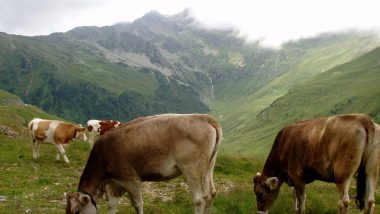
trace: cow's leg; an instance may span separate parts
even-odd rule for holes
[[[376,188],[376,186],[378,178],[378,171],[377,169],[375,170],[371,174],[367,174],[366,183],[366,193],[365,200],[364,213],[367,214],[374,214],[375,206],[375,200],[374,196]]]
[[[57,149],[56,160],[59,161],[60,161],[60,151],[61,150]],[[63,145],[64,152],[66,150],[69,144],[60,144]]]
[[[65,163],[69,163],[69,161],[67,157],[66,156],[65,151],[62,144],[56,144],[57,149],[59,153],[63,156]],[[59,158],[59,154],[57,152],[57,154]]]
[[[91,149],[93,147],[94,139],[95,137],[93,132],[89,132],[88,142],[89,142]]]
[[[126,191],[127,191],[129,195],[133,206],[138,214],[143,214],[143,199],[141,189],[141,181],[136,179],[134,180],[128,180],[125,184]]]
[[[202,169],[203,164],[192,164],[194,165],[180,167],[181,170],[185,177],[186,183],[188,184],[190,192],[192,193],[192,197],[194,209],[194,213],[197,214],[203,214],[205,209],[206,200],[207,196],[205,187],[204,178],[205,170]]]
[[[350,203],[349,195],[348,190],[349,192],[349,187],[350,179],[346,179],[345,181],[336,184],[340,198],[339,202],[338,206],[339,204],[340,213],[343,214],[348,214],[349,210],[349,201]]]
[[[213,174],[216,158],[217,155],[215,153],[215,155],[211,161],[209,167],[209,168],[205,176],[205,185],[207,193],[205,209],[204,213],[206,214],[211,213],[213,200],[216,194],[216,189],[213,180]]]
[[[116,210],[118,203],[118,202],[120,198],[118,197],[112,196],[108,196],[108,200],[109,212],[111,214],[116,214]]]
[[[350,200],[349,195],[349,185],[352,178],[359,167],[361,162],[364,149],[365,142],[357,143],[353,144],[348,152],[342,153],[337,155],[334,165],[334,173],[335,181],[340,198],[338,205],[340,210],[341,214],[349,214],[349,204]]]
[[[301,214],[305,213],[305,204],[306,198],[305,185],[301,183],[301,184],[294,187],[293,189],[293,193],[295,197],[294,201],[295,209],[296,213]]]
[[[299,203],[296,191],[294,187],[292,188],[293,196],[293,209],[295,213],[297,213],[299,209]]]
[[[40,156],[40,147],[41,143],[39,141],[36,146],[36,150],[37,158],[41,157]]]
[[[60,161],[60,157],[59,150],[57,148],[56,160],[59,161]]]
[[[37,151],[38,146],[39,142],[37,140],[33,140],[32,148],[33,158],[36,159],[38,158]]]
[[[115,196],[114,194],[115,192],[112,184],[110,183],[109,183],[105,185],[105,192],[108,203],[109,211],[110,214],[115,214],[119,199],[120,199],[120,196]]]
[[[58,161],[60,161],[60,152],[58,147],[56,144],[57,148],[56,159]]]
[[[365,169],[366,177],[366,193],[364,203],[365,201],[364,208],[364,213],[367,214],[372,214],[374,213],[375,205],[375,196],[374,198],[377,183],[378,179],[378,171],[379,165],[378,152],[377,150],[373,150],[370,155],[370,156],[367,161],[367,164]]]

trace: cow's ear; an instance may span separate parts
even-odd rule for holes
[[[66,193],[65,191],[64,195],[67,200],[69,200],[74,197],[75,197],[75,194],[71,192]]]
[[[257,183],[258,179],[261,177],[261,173],[259,172],[258,171],[256,175],[255,175],[253,179],[254,183]]]
[[[90,203],[91,203],[91,198],[87,195],[83,195],[85,194],[81,195],[80,194],[79,200],[81,204],[86,205]]]
[[[276,189],[278,186],[279,181],[277,177],[271,177],[267,179],[265,183],[266,183],[266,184],[269,188],[271,190]]]

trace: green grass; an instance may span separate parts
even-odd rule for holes
[[[69,166],[61,162],[55,161],[56,147],[49,145],[41,145],[41,157],[37,160],[33,160],[32,156],[31,141],[27,139],[10,140],[0,135],[1,164],[0,185],[0,195],[7,197],[6,202],[0,202],[0,213],[24,213],[29,210],[33,213],[62,213],[64,204],[63,189],[75,189],[76,182],[77,178],[75,172],[80,172],[87,157],[88,145],[83,143],[74,143],[68,151],[68,157],[73,164]],[[71,152],[76,155],[69,155]]]
[[[71,163],[68,165],[55,160],[56,149],[53,145],[41,144],[41,157],[37,160],[32,159],[31,144],[31,139],[27,136],[26,125],[29,120],[34,117],[49,118],[57,118],[29,105],[8,105],[19,98],[3,92],[0,96],[3,100],[0,113],[0,125],[7,126],[20,133],[20,137],[13,139],[0,135],[0,196],[5,196],[6,200],[0,202],[0,213],[60,213],[64,212],[65,203],[64,192],[75,191],[91,148],[84,142],[72,142],[67,151],[67,155]],[[252,177],[261,170],[268,153],[265,146],[258,149],[262,151],[261,155],[254,155],[242,157],[239,153],[231,154],[224,150],[230,147],[226,146],[221,147],[215,168],[215,182],[217,190],[217,195],[214,201],[213,213],[253,213],[256,209],[256,203],[255,196],[252,191]],[[183,176],[168,182],[144,184],[144,203],[145,213],[164,213],[175,214],[180,213],[189,214],[193,212],[190,194],[183,184]],[[307,213],[337,213],[338,194],[334,185],[321,182],[316,182],[307,186],[307,198],[306,207]],[[292,196],[290,187],[284,184],[274,206],[270,209],[270,213],[292,213]],[[134,209],[131,207],[127,194],[120,201],[118,208],[118,213],[134,213]],[[265,133],[279,125],[273,122],[272,126],[261,127],[256,140],[266,137]],[[107,205],[105,201],[99,201],[99,213],[107,213]],[[350,205],[353,212],[357,212],[353,200]],[[253,149],[249,143],[244,145],[247,149]],[[242,126],[238,129],[249,131],[247,127]],[[355,193],[352,186],[350,190],[352,197]],[[380,196],[378,192],[375,199],[380,200]],[[225,138],[230,136],[224,134]],[[223,117],[222,122],[227,118]]]
[[[146,72],[142,70],[125,67],[121,65],[115,63],[111,63],[99,57],[89,55],[89,54],[82,53],[78,57],[82,60],[84,64],[80,65],[74,65],[71,69],[65,67],[61,69],[65,71],[71,73],[76,76],[84,80],[88,81],[109,91],[116,94],[119,94],[126,90],[134,91],[139,93],[143,95],[149,95],[153,94],[158,87],[158,83],[155,79],[154,74],[150,72]]]
[[[84,142],[72,142],[67,151],[67,155],[71,163],[67,165],[60,161],[55,160],[56,149],[53,145],[41,144],[41,158],[35,161],[32,157],[30,138],[10,139],[0,135],[0,171],[0,195],[6,197],[6,201],[0,202],[0,213],[63,213],[65,205],[64,192],[75,191],[90,150],[89,145]],[[256,201],[252,189],[252,177],[261,169],[265,159],[245,158],[219,155],[215,169],[215,183],[218,192],[213,205],[213,213],[253,213],[256,209]],[[183,178],[180,177],[168,182],[154,182],[149,188],[144,185],[144,205],[145,213],[193,214],[190,192],[180,183],[184,183]],[[306,209],[308,214],[327,213],[338,213],[337,203],[338,195],[334,185],[321,182],[316,182],[307,186],[307,196]],[[283,185],[279,196],[274,205],[270,210],[271,213],[292,213],[292,196],[290,187]],[[120,201],[118,208],[118,213],[134,213],[134,209],[131,207],[127,194]],[[105,201],[99,201],[99,213],[108,213],[107,206]],[[172,197],[170,201],[164,201],[164,196],[159,193]],[[353,200],[351,204],[353,213],[357,213]],[[375,198],[380,198],[378,193]],[[355,189],[351,188],[352,194]]]

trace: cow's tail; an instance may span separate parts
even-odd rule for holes
[[[34,143],[35,141],[33,130],[34,120],[37,118],[33,118],[28,124],[28,131],[29,135],[33,138],[32,139]]]
[[[367,177],[372,167],[372,170],[377,170],[377,167],[373,168],[372,164],[377,164],[377,151],[375,148],[374,138],[375,132],[375,127],[374,122],[369,117],[361,121],[362,125],[366,132],[367,136],[366,142],[361,162],[358,171],[357,170],[356,189],[357,193],[355,203],[361,211],[365,205],[365,201],[366,193],[369,189],[371,184],[366,182],[368,182]]]
[[[222,140],[222,130],[221,126],[217,120],[211,117],[206,121],[216,130],[216,139],[213,151],[210,158],[209,162],[211,162],[215,157],[219,146]]]

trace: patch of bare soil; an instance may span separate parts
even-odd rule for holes
[[[185,182],[181,181],[170,181],[168,182],[145,182],[144,181],[142,189],[143,187],[144,200],[150,201],[160,201],[164,202],[173,201],[176,192],[185,190],[186,191],[190,194],[188,186]],[[226,193],[230,192],[233,188],[235,184],[231,181],[224,180],[226,181],[221,181],[215,182],[215,186],[217,190],[217,193]]]

